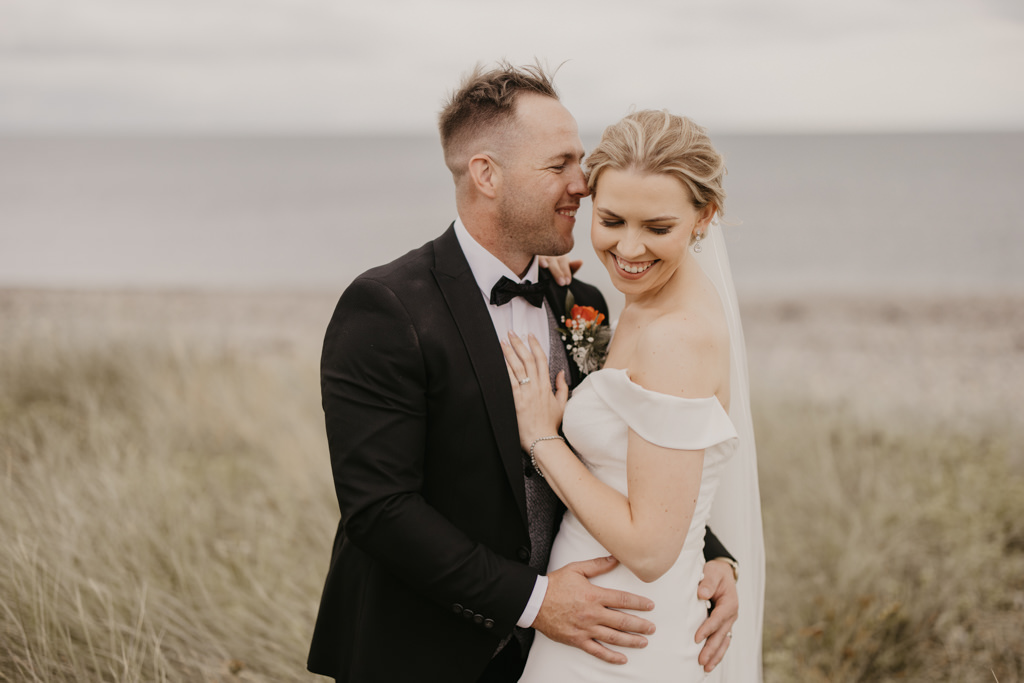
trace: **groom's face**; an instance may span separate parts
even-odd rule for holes
[[[507,238],[513,241],[518,249],[531,255],[558,255],[567,253],[573,246],[573,230],[580,201],[588,192],[581,165],[584,151],[575,120],[560,102],[550,97],[530,94],[520,96],[516,109],[517,135],[509,162],[502,169],[502,184],[498,207],[501,224]]]

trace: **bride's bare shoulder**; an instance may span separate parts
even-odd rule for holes
[[[722,384],[722,358],[728,356],[728,330],[721,312],[700,307],[666,313],[648,323],[638,337],[636,348],[629,365],[633,381],[653,391],[690,398],[706,397],[714,394]]]

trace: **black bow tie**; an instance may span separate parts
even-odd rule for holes
[[[544,299],[544,285],[540,283],[534,283],[527,281],[521,284],[503,276],[494,286],[491,291],[490,304],[501,306],[518,297],[522,297],[535,307],[541,307]]]

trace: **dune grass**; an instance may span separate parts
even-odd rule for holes
[[[73,341],[28,335],[0,346],[0,681],[309,681],[304,661],[337,517],[319,405],[315,358],[305,354],[117,337]],[[767,681],[1020,681],[1024,673],[1024,477],[1011,461],[1007,439],[980,427],[973,432],[932,424],[860,424],[838,406],[783,403],[761,395],[756,410],[769,567],[765,654]]]
[[[337,514],[318,414],[315,362],[243,358],[233,353],[124,342],[88,346],[46,345],[28,339],[0,360],[0,548],[0,681],[115,681],[302,680],[306,645],[326,567]]]
[[[1010,436],[981,426],[966,434],[926,420],[864,424],[844,418],[842,407],[766,404],[757,411],[762,490],[768,564],[765,635],[766,680],[773,681],[1024,681],[1024,474],[1009,453]]]

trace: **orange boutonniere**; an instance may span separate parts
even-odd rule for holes
[[[559,329],[568,354],[576,364],[583,376],[603,367],[611,334],[610,327],[604,323],[606,317],[591,306],[577,306],[570,291],[566,298],[566,308],[569,312],[569,316],[562,316],[562,322],[565,327]]]
[[[575,305],[571,308],[570,316],[571,320],[569,321],[574,327],[581,324],[585,326],[598,325],[605,319],[605,316],[592,307]]]

